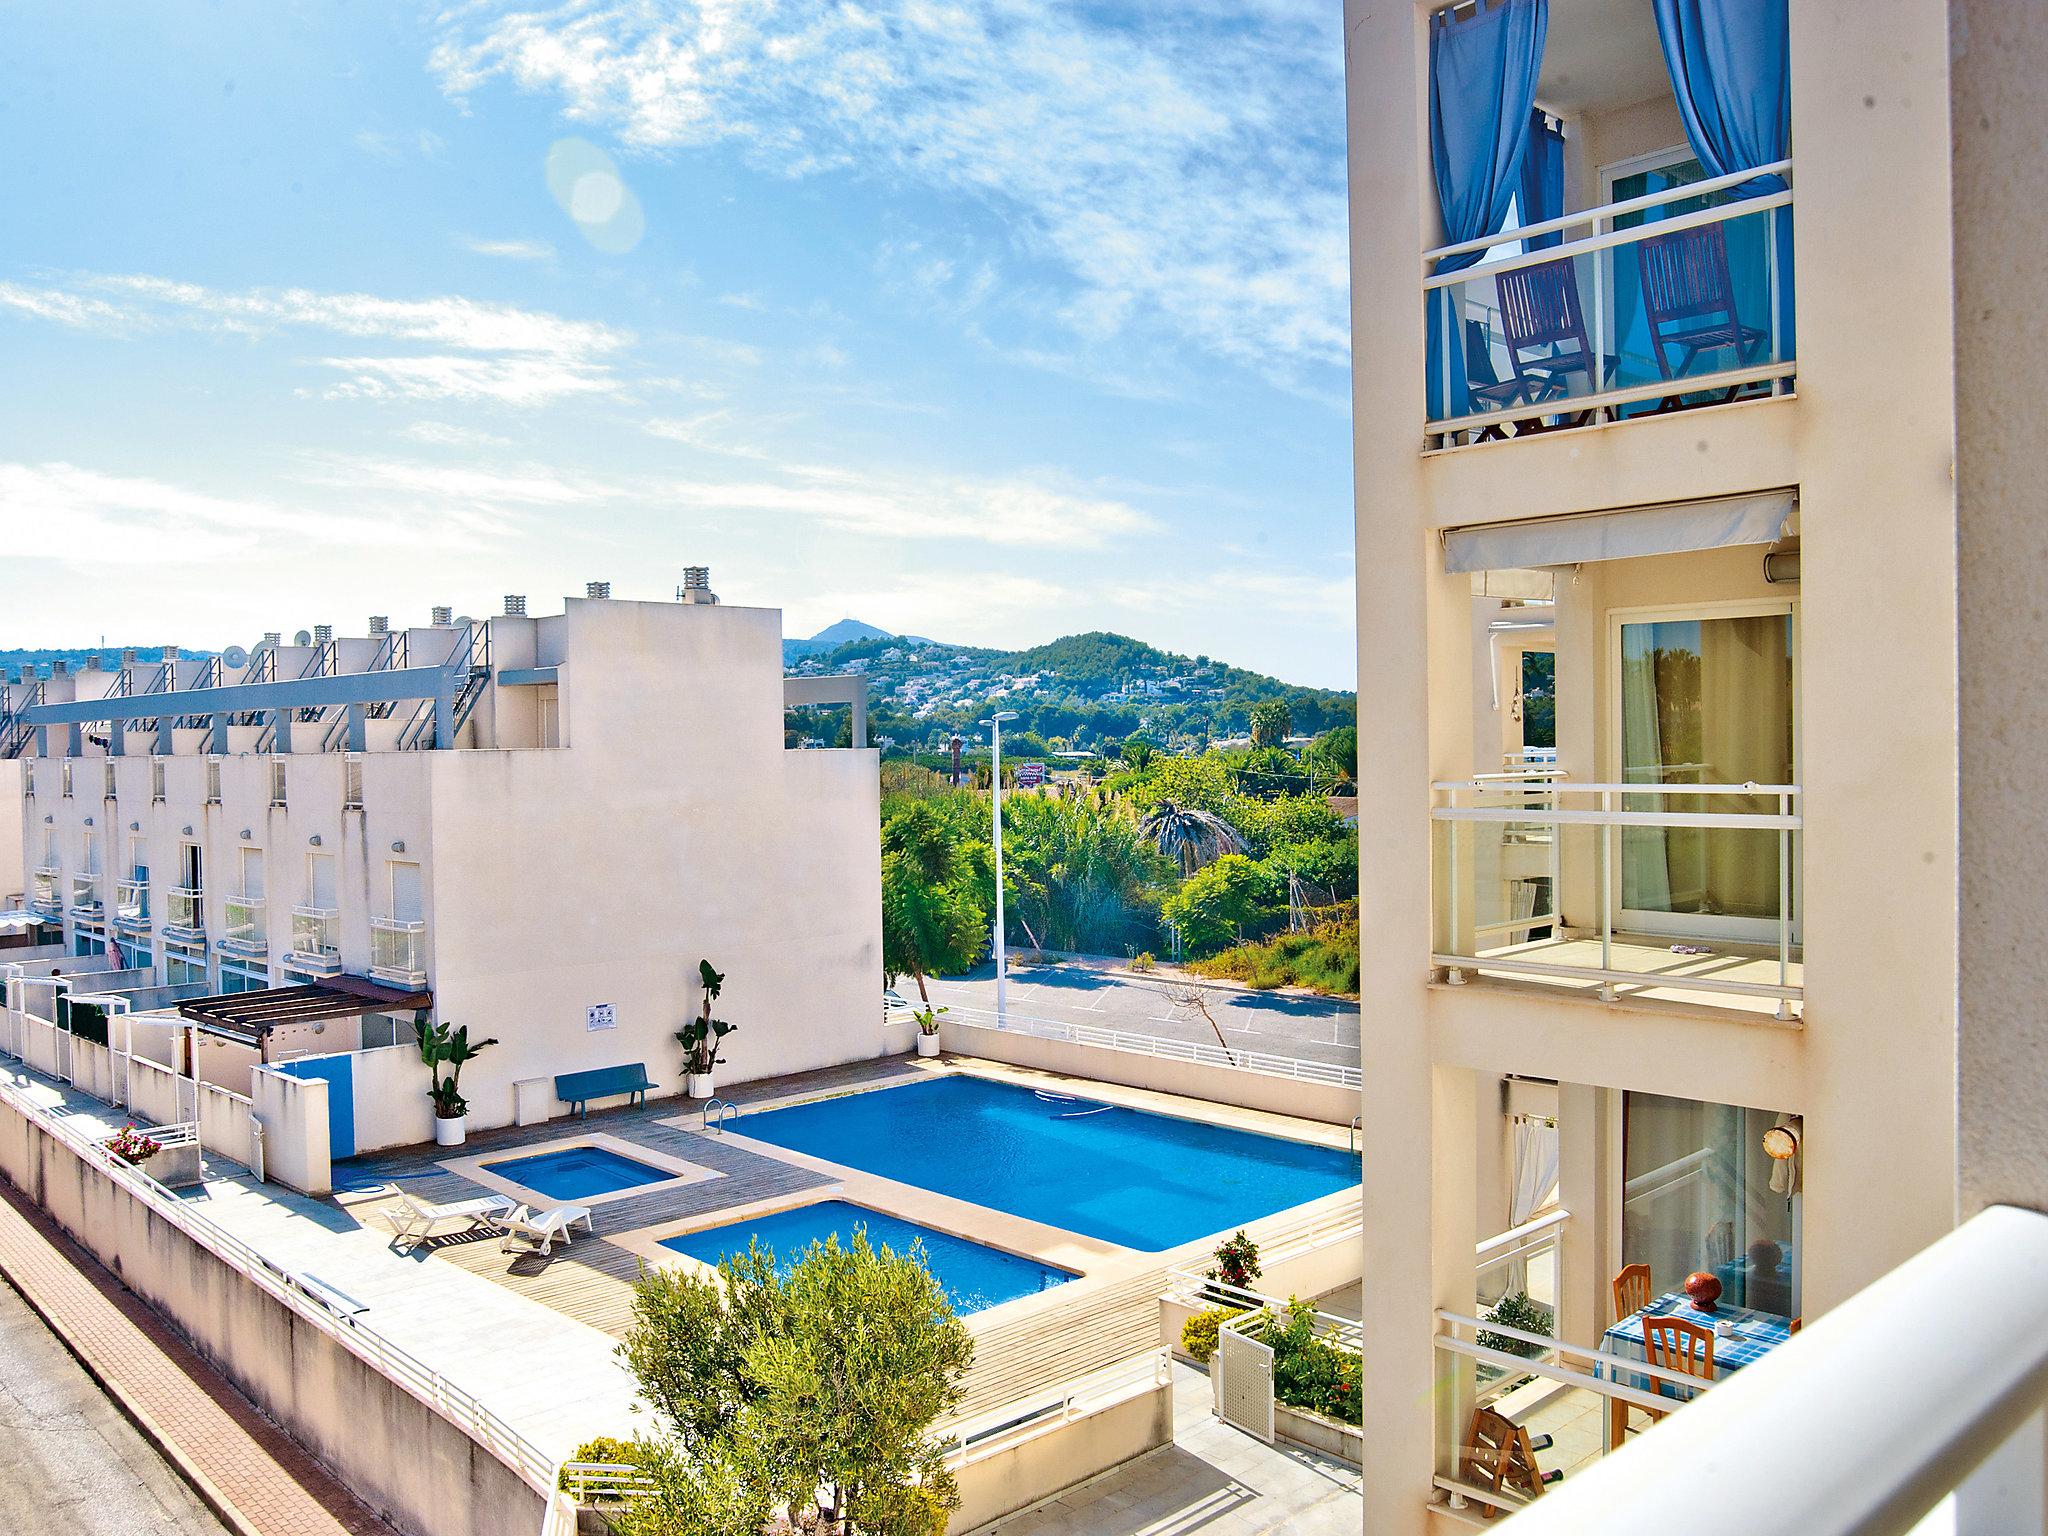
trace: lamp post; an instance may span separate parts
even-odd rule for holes
[[[996,971],[996,1007],[999,1029],[1006,1025],[1006,947],[1005,942],[1001,764],[1000,732],[1003,721],[1019,718],[1016,711],[998,711],[981,723],[990,727],[992,734],[992,797],[995,885],[994,948]]]

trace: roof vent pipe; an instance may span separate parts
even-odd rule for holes
[[[98,672],[103,669],[101,653],[96,650],[88,653],[85,659],[85,670],[89,672]]]
[[[436,605],[431,608],[431,617],[430,622],[433,627],[447,627],[452,624],[453,616],[452,606]]]
[[[687,604],[716,604],[719,600],[709,587],[709,568],[705,566],[687,566],[684,571],[684,583],[676,592],[677,600]]]
[[[282,632],[276,631],[266,631],[263,635],[262,645],[273,648],[281,646],[282,642]]]
[[[607,581],[591,581],[586,584],[586,598],[596,600],[609,599],[611,595],[611,584]]]
[[[371,636],[386,636],[389,632],[389,616],[374,615],[369,617],[368,624],[368,631]]]
[[[503,602],[504,617],[526,617],[526,597],[522,594],[505,594]]]
[[[313,629],[314,644],[323,646],[331,643],[334,637],[333,626],[329,624],[316,624]]]

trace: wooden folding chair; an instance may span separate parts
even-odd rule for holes
[[[1516,1425],[1492,1409],[1480,1408],[1475,1412],[1461,1462],[1461,1476],[1470,1486],[1492,1492],[1509,1491],[1531,1500],[1541,1495],[1547,1484],[1560,1480],[1561,1472],[1543,1472],[1536,1460],[1536,1452],[1551,1446],[1551,1436],[1531,1437],[1525,1428]],[[1502,1506],[1479,1500],[1483,1518],[1490,1520],[1502,1512]]]

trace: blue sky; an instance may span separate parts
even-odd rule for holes
[[[167,639],[208,646],[378,613],[492,612],[503,592],[530,593],[535,611],[599,578],[621,596],[669,597],[685,563],[708,563],[726,600],[782,606],[792,635],[846,616],[948,639],[1009,646],[1104,627],[1327,686],[1353,682],[1339,8],[1333,3],[1192,0],[1175,7],[1010,0],[771,4],[764,0],[431,8],[246,0],[167,6],[137,3],[14,10],[0,59],[0,399],[0,645]]]

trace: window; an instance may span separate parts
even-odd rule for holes
[[[156,757],[151,759],[151,797],[153,802],[162,803],[166,800],[166,767],[162,758]]]
[[[537,744],[544,748],[555,748],[560,746],[559,713],[559,684],[543,684],[535,689],[537,720]]]
[[[203,890],[203,851],[197,843],[185,843],[180,846],[180,886],[194,892]]]
[[[175,985],[207,982],[207,967],[203,955],[179,950],[169,950],[166,956],[165,974],[167,983]]]
[[[219,759],[209,757],[206,762],[205,781],[206,804],[219,804],[222,800],[221,784],[222,780],[221,764]]]
[[[103,798],[111,800],[117,797],[116,773],[116,760],[111,756],[103,759]]]
[[[244,846],[239,851],[240,895],[260,901],[265,895],[265,869],[263,849]]]
[[[34,763],[32,759],[24,759],[24,786],[25,794],[30,798],[34,798],[36,794],[35,775]]]
[[[287,806],[288,770],[288,762],[282,758],[272,760],[270,778],[270,803],[274,806]]]
[[[417,1035],[410,1020],[402,1020],[390,1014],[373,1013],[364,1015],[361,1020],[361,1048],[366,1050],[403,1044],[410,1045],[416,1043]]]
[[[421,867],[417,862],[393,861],[389,864],[392,918],[399,923],[419,922],[423,920],[423,903]]]
[[[363,785],[363,765],[360,757],[352,755],[344,759],[344,809],[360,809],[364,806]]]
[[[307,905],[316,909],[332,911],[338,906],[334,856],[326,853],[312,853],[307,856]]]
[[[67,757],[61,762],[61,795],[67,799],[73,796],[73,761]]]

